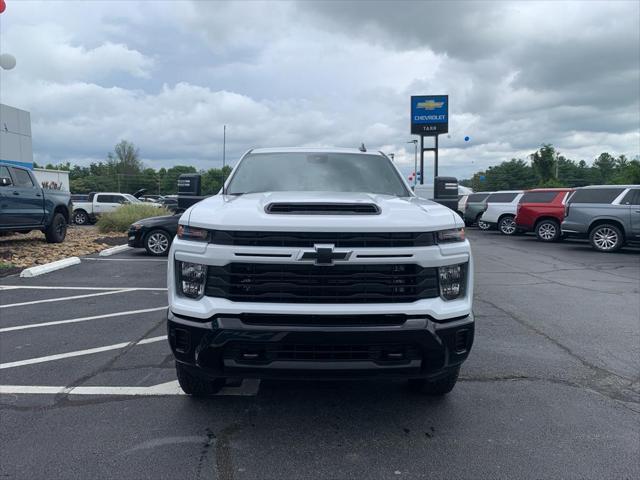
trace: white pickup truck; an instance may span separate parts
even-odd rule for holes
[[[386,155],[352,149],[303,149],[254,149],[245,154],[226,183],[224,192],[195,204],[180,217],[177,237],[172,244],[168,265],[168,339],[176,359],[177,376],[182,390],[191,395],[208,395],[225,385],[225,378],[405,378],[415,388],[431,395],[445,395],[455,386],[460,366],[469,354],[474,336],[472,255],[462,219],[447,207],[415,196]]]
[[[114,192],[101,192],[97,193],[89,193],[88,201],[82,202],[73,202],[73,220],[75,224],[82,225],[95,222],[98,216],[104,213],[112,212],[124,204],[140,204],[157,206],[159,209],[162,205],[148,202],[143,202],[130,194]]]

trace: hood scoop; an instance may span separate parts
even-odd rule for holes
[[[380,209],[376,204],[370,203],[345,203],[323,202],[279,202],[275,203],[269,203],[265,208],[265,212],[269,214],[276,214],[311,215],[376,215],[380,214]]]

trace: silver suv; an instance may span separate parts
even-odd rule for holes
[[[640,241],[640,185],[610,185],[606,186],[591,186],[579,188],[568,198],[565,209],[565,218],[561,226],[563,235],[589,239],[594,249],[604,252],[612,252],[619,249],[627,242]]]

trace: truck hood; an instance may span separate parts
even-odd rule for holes
[[[180,223],[195,227],[221,230],[260,231],[318,231],[355,232],[359,231],[388,232],[400,231],[409,232],[432,231],[464,226],[462,220],[451,210],[434,202],[417,197],[398,198],[394,196],[363,193],[309,192],[265,192],[263,193],[251,193],[238,196],[228,195],[218,195],[210,197],[196,204],[186,211],[181,218]],[[303,204],[308,203],[339,204],[375,204],[379,210],[379,214],[275,214],[266,212],[266,207],[273,203]]]

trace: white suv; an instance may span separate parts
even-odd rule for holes
[[[512,191],[500,191],[490,194],[486,201],[487,207],[480,220],[489,226],[489,228],[496,228],[502,233],[506,235],[513,235],[518,232],[515,220],[518,204],[523,195],[523,191],[519,190]]]
[[[474,336],[472,256],[460,217],[444,206],[415,196],[391,161],[382,153],[361,152],[354,149],[304,149],[257,149],[248,151],[241,159],[220,194],[197,203],[184,213],[169,255],[168,282],[169,299],[168,334],[181,387],[187,394],[204,395],[217,391],[228,378],[404,378],[421,391],[438,396],[449,392],[456,382],[460,365],[468,356]]]

